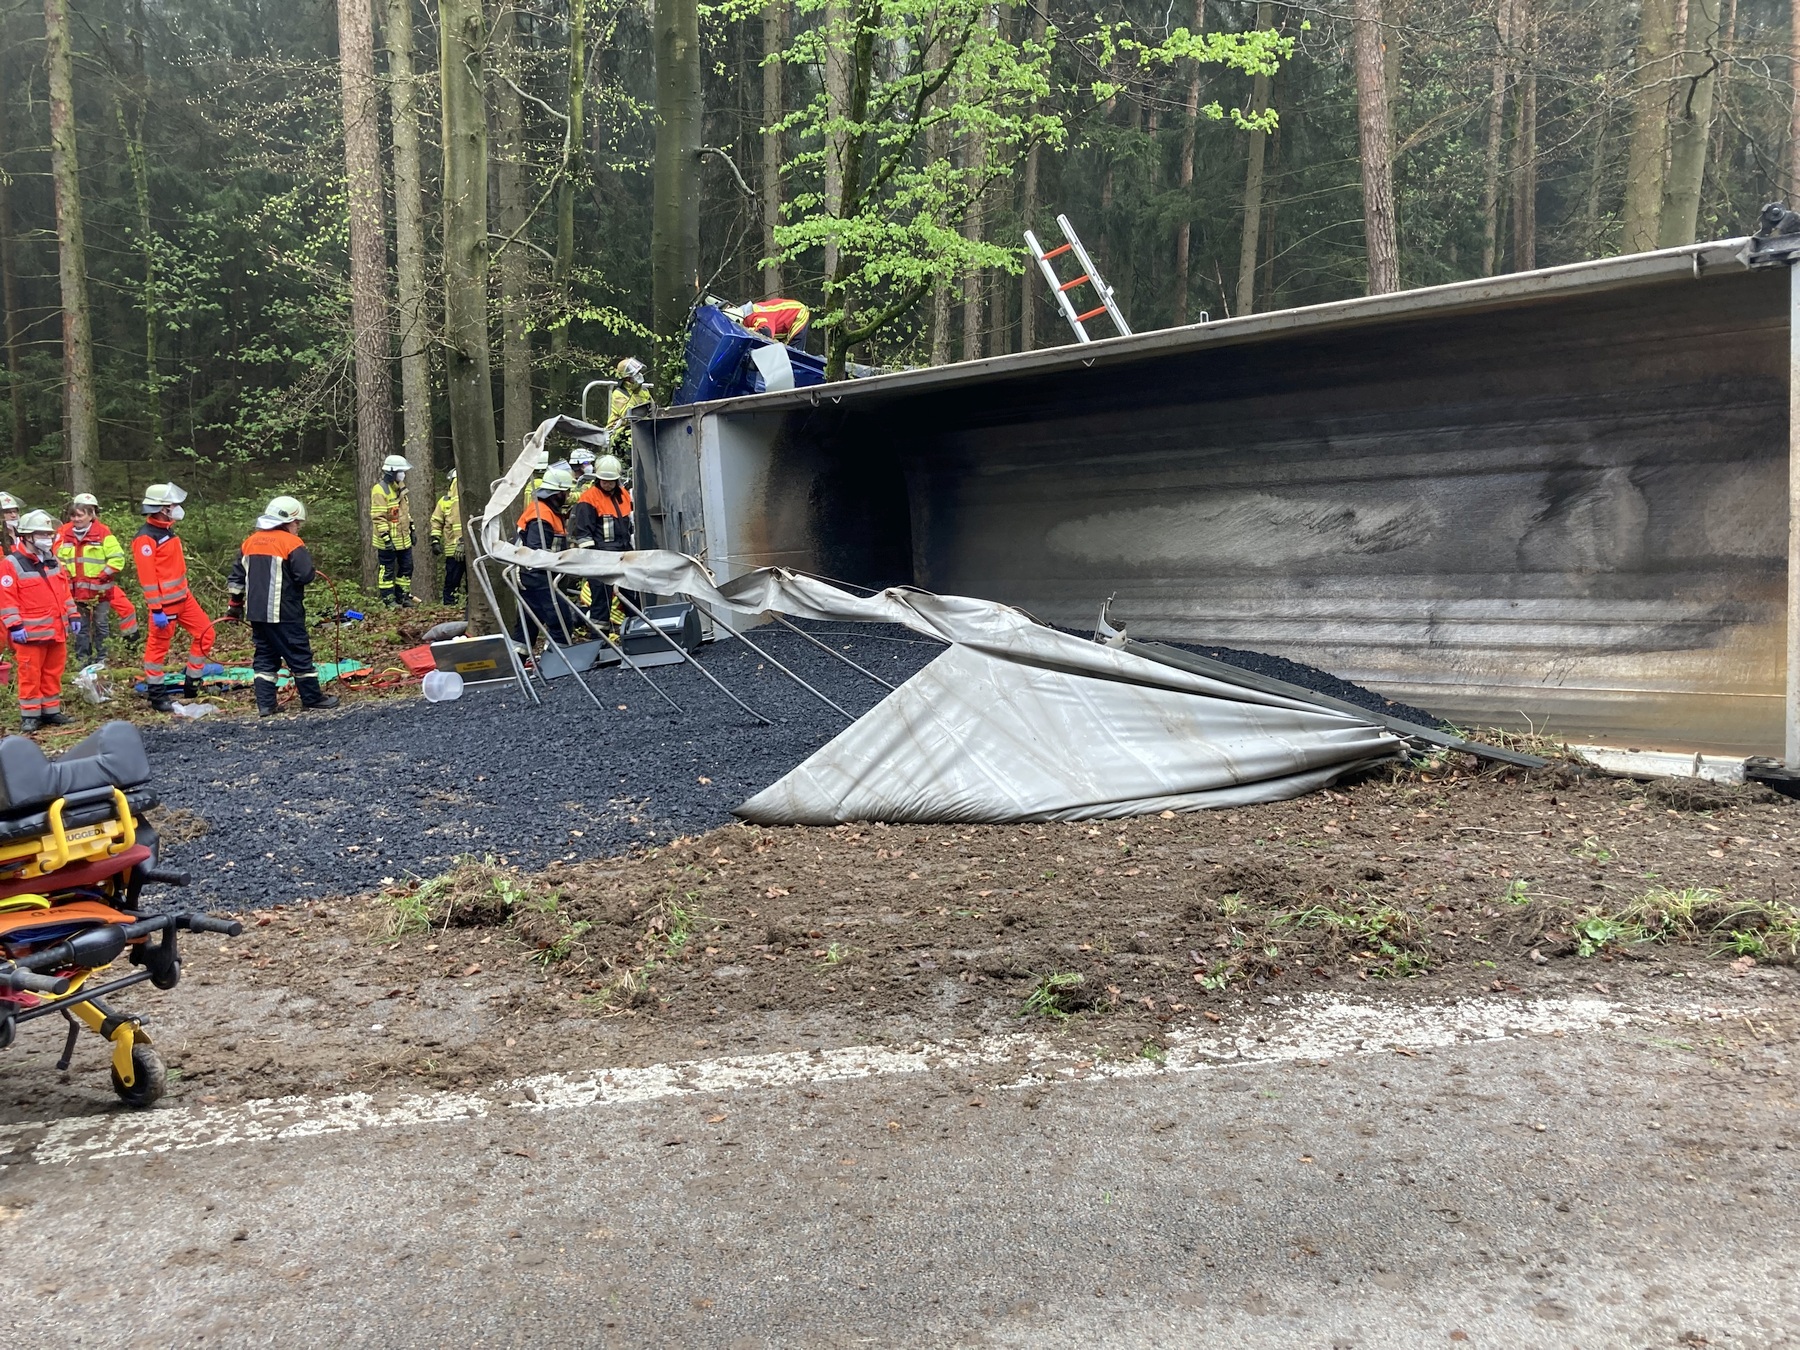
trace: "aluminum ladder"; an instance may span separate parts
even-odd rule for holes
[[[1056,248],[1045,251],[1032,231],[1025,231],[1024,239],[1051,289],[1059,308],[1081,344],[1093,341],[1085,326],[1087,322],[1103,314],[1110,316],[1119,336],[1131,336],[1132,331],[1116,302],[1113,290],[1101,276],[1066,216],[1058,214],[1056,221],[1065,242]],[[1098,306],[1078,314],[1068,294],[1083,283],[1092,285],[1100,301]],[[1053,259],[1071,251],[1083,270],[1081,274],[1067,281],[1061,280],[1052,264]]]

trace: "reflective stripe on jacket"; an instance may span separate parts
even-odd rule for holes
[[[566,545],[563,519],[545,501],[533,499],[518,519],[516,539],[522,546],[552,552],[562,551]],[[535,590],[547,587],[550,583],[547,570],[523,568],[520,573],[522,589]]]
[[[188,596],[189,590],[182,544],[171,527],[147,521],[134,538],[133,559],[139,582],[148,607],[153,613],[178,607]]]
[[[430,538],[432,542],[441,543],[444,554],[449,557],[460,557],[463,531],[463,525],[460,518],[460,494],[458,485],[452,485],[449,491],[437,501],[429,522]]]
[[[763,334],[783,343],[791,343],[805,328],[810,320],[810,309],[802,302],[791,299],[778,298],[753,304],[749,314],[740,321],[745,328]]]
[[[250,622],[289,622],[305,620],[303,588],[315,579],[316,571],[308,550],[298,535],[283,529],[258,529],[246,539],[228,577],[227,590],[232,597],[243,597],[246,617]]]
[[[630,411],[651,401],[649,389],[640,387],[628,392],[622,385],[612,390],[609,397],[607,427],[616,437],[620,428],[628,428]],[[613,447],[617,450],[616,438]]]
[[[408,504],[408,490],[405,486],[393,487],[383,479],[372,485],[370,503],[373,543],[376,548],[401,550],[411,548],[413,543],[412,527]]]
[[[102,522],[95,520],[87,528],[85,537],[77,534],[77,528],[72,521],[63,523],[56,536],[55,555],[68,571],[71,585],[78,602],[88,601],[106,592],[125,568],[124,549],[117,536]]]
[[[40,559],[24,544],[0,561],[0,626],[9,632],[23,627],[27,643],[66,642],[68,620],[78,617],[66,569],[54,559]]]
[[[568,517],[568,534],[571,545],[578,548],[597,548],[609,551],[628,551],[632,546],[632,500],[629,490],[620,486],[616,499],[596,483],[585,489]]]

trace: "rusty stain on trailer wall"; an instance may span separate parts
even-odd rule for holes
[[[1327,668],[1466,722],[1537,722],[1574,736],[1761,753],[1780,752],[1786,520],[1786,276],[1733,270],[1612,290],[1412,316],[949,387],[785,415],[780,492],[808,491],[816,541],[864,528],[874,495],[896,492],[890,466],[903,466],[912,579],[923,587],[1014,602],[1052,623],[1086,626],[1109,594],[1134,636],[1264,649]],[[839,544],[835,575],[876,585]],[[884,513],[884,546],[895,544],[897,524]]]

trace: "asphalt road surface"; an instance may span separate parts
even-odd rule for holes
[[[1598,999],[1429,1006],[1302,1002],[1198,1033],[1156,1060],[1088,1063],[1074,1041],[1004,1037],[946,1045],[845,1049],[821,1034],[819,1051],[680,1065],[597,1066],[588,1078],[541,1078],[474,1093],[192,1108],[0,1127],[0,1231],[9,1263],[0,1308],[15,1338],[83,1345],[791,1345],[1761,1347],[1796,1345],[1800,1125],[1793,1089],[1794,976],[1758,971],[1723,997],[1631,1008]]]

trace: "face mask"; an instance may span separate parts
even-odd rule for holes
[[[402,471],[393,473],[393,480],[397,488],[405,485],[406,479],[406,473]]]
[[[54,535],[40,533],[31,536],[31,545],[40,557],[49,557],[53,551]]]
[[[184,518],[184,513],[183,508],[179,505],[175,505],[168,508],[166,513],[171,522],[178,522]]]

